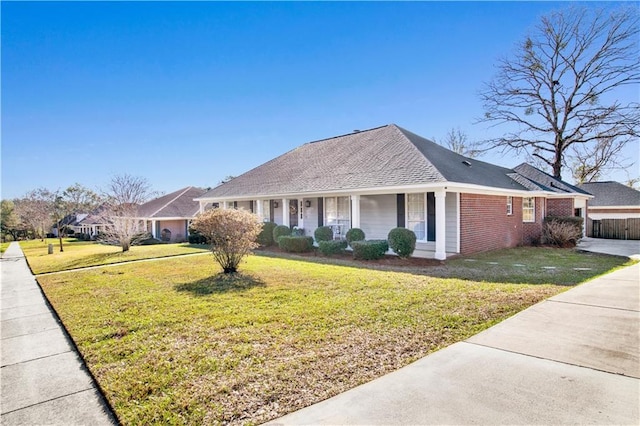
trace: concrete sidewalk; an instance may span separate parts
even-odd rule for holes
[[[640,425],[640,263],[599,278],[542,302],[469,339],[434,353],[404,368],[327,400],[275,420],[270,424],[352,424],[601,424]]]
[[[117,423],[92,379],[48,304],[28,266],[18,243],[12,243],[0,261],[1,274],[0,293],[1,319],[1,370],[0,421],[2,425],[36,424],[59,425],[113,425]]]
[[[577,246],[578,249],[593,252],[628,257],[636,260],[640,260],[640,240],[619,240],[584,237],[580,241]]]

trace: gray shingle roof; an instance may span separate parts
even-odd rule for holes
[[[599,182],[584,183],[577,186],[593,195],[595,198],[589,201],[589,206],[640,206],[640,191],[634,189],[618,182],[611,181]]]
[[[557,193],[575,193],[589,195],[589,193],[579,188],[552,176],[526,163],[523,163],[513,169],[515,172],[531,181],[542,190]]]
[[[247,197],[257,197],[275,194],[298,194],[414,185],[451,182],[477,185],[495,188],[518,190],[531,190],[530,185],[522,185],[523,180],[513,179],[509,174],[515,174],[513,170],[465,157],[398,126],[392,124],[368,130],[307,143],[273,159],[207,192],[200,198]]]
[[[165,218],[170,217],[189,218],[194,217],[199,210],[199,203],[193,199],[205,194],[206,190],[190,186],[152,200],[139,206],[138,211],[138,216],[142,218]]]

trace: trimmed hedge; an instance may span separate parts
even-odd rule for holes
[[[385,254],[389,247],[387,240],[366,240],[364,241],[354,241],[351,245],[353,251],[353,255],[354,259],[365,260],[374,260],[382,258]]]
[[[287,252],[292,252],[297,253],[308,252],[313,249],[313,238],[304,236],[285,236],[287,235],[278,237],[278,244],[281,249]]]
[[[337,254],[343,253],[347,246],[347,241],[343,240],[332,240],[330,241],[320,241],[318,244],[320,253],[326,256],[329,256]]]
[[[416,236],[414,232],[406,228],[398,227],[391,230],[388,235],[389,247],[401,258],[407,258],[412,255],[416,247]]]
[[[272,246],[274,243],[274,230],[277,226],[277,224],[273,222],[264,222],[263,227],[257,239],[258,243],[262,246]]]
[[[283,236],[289,236],[291,233],[291,229],[287,226],[283,225],[279,225],[275,227],[274,227],[272,232],[273,240],[275,243],[279,244],[279,238]]]
[[[328,241],[333,240],[333,231],[330,227],[326,226],[322,226],[317,228],[314,232],[314,236],[316,241],[318,242],[323,241]]]
[[[350,244],[355,241],[361,241],[365,240],[365,233],[359,228],[352,228],[347,231],[345,238],[346,236],[346,241]]]

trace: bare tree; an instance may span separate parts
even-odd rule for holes
[[[544,16],[533,34],[527,36],[519,46],[513,58],[502,59],[498,64],[498,74],[485,87],[480,95],[486,113],[480,122],[512,125],[510,132],[489,141],[493,147],[524,152],[551,167],[554,177],[561,177],[562,167],[571,164],[569,148],[575,145],[596,145],[603,140],[610,140],[611,147],[625,144],[638,137],[639,107],[637,102],[623,104],[618,100],[606,99],[625,86],[636,85],[640,82],[640,61],[638,53],[638,15],[636,7],[618,9],[608,14],[601,10],[573,7]]]
[[[53,194],[53,214],[57,227],[60,251],[64,252],[63,243],[63,237],[65,236],[68,223],[64,221],[73,219],[77,214],[91,211],[98,207],[102,199],[96,192],[78,183],[76,183],[63,191],[58,190]]]
[[[445,143],[439,143],[452,151],[464,156],[471,158],[476,158],[481,152],[479,143],[469,141],[467,134],[458,127],[450,129],[443,141]]]
[[[575,183],[593,182],[599,180],[604,172],[613,169],[628,169],[633,163],[627,161],[626,163],[620,153],[625,146],[619,143],[614,140],[609,138],[598,140],[595,144],[572,145],[572,162],[571,167]]]
[[[48,230],[50,230],[53,223],[52,217],[53,211],[54,196],[52,192],[45,188],[38,188],[38,189],[30,191],[22,198],[15,201],[15,209],[22,223],[32,232],[34,237],[44,240]]]
[[[102,239],[108,242],[120,245],[123,252],[128,251],[131,245],[144,229],[139,219],[136,218],[139,205],[147,201],[151,195],[151,188],[147,180],[143,178],[124,174],[113,177],[108,185],[106,193],[106,203],[107,207],[102,215],[106,225]]]

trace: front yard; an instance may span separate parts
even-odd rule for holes
[[[39,281],[123,424],[253,424],[263,422],[319,401],[397,369],[429,353],[466,338],[545,298],[564,291],[567,287],[624,264],[626,259],[574,252],[570,250],[518,249],[466,259],[462,258],[429,268],[408,268],[406,272],[367,268],[368,264],[332,265],[318,258],[300,259],[251,256],[241,267],[242,274],[235,277],[222,277],[210,256],[184,257],[37,277]]]

